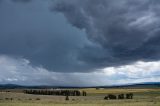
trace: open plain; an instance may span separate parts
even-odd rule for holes
[[[160,106],[160,89],[158,88],[151,88],[147,89],[137,88],[132,89],[130,88],[113,88],[101,89],[91,88],[87,88],[85,89],[78,89],[81,91],[85,91],[87,92],[87,96],[69,96],[69,100],[67,101],[65,100],[65,96],[61,96],[45,95],[41,95],[27,94],[23,93],[23,91],[22,89],[6,90],[2,90],[0,93],[0,106]],[[104,97],[109,94],[112,94],[117,95],[123,93],[129,93],[131,92],[134,94],[133,99],[126,99],[118,100],[120,99],[112,100],[104,100]]]

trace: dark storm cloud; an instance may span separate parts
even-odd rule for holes
[[[85,47],[82,52],[83,55],[80,55],[79,59],[86,62],[88,64],[94,64],[98,68],[106,66],[117,66],[134,62],[139,60],[148,61],[159,60],[160,58],[160,19],[159,20],[160,12],[159,14],[160,9],[159,4],[160,6],[160,1],[150,0],[110,0],[73,0],[69,1],[63,0],[57,0],[57,3],[53,5],[52,11],[55,11],[63,13],[70,23],[75,27],[85,30],[90,40],[101,46],[101,49],[92,49]]]
[[[53,13],[49,11],[48,6],[49,8],[48,1],[38,0],[37,1],[33,1],[30,3],[26,5],[22,5],[21,3],[12,3],[4,0],[0,8],[0,16],[1,14],[0,21],[0,54],[14,56],[27,59],[31,61],[31,65],[36,65],[41,66],[48,69],[52,71],[64,72],[64,71],[68,72],[69,71],[79,71],[83,69],[86,69],[88,66],[80,62],[77,58],[78,52],[79,52],[79,48],[82,48],[89,41],[87,41],[85,33],[69,25],[63,16],[64,15],[57,14],[53,14]]]
[[[160,1],[142,0],[98,0],[57,0],[51,1],[47,0],[34,0],[29,3],[28,2],[32,0],[10,0],[15,2],[10,4],[7,0],[2,0],[0,8],[0,54],[15,56],[22,58],[29,59],[31,65],[39,65],[52,71],[63,72],[84,72],[95,71],[96,69],[103,68],[109,66],[117,66],[134,62],[141,60],[147,61],[158,60],[160,59],[159,53],[160,53],[159,45],[160,39],[160,27],[159,29],[160,23],[159,15],[160,6]],[[27,3],[27,5],[22,5],[22,3],[16,3],[18,2]],[[52,11],[56,11],[64,14],[64,16],[61,14]],[[53,6],[48,6],[52,3],[53,3]],[[51,8],[52,12],[48,10]],[[88,39],[85,37],[88,36]],[[70,22],[72,26],[69,24]]]
[[[10,1],[17,2],[29,2],[33,0],[12,0]]]

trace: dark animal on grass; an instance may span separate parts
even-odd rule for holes
[[[116,95],[110,94],[108,95],[108,99],[117,99]]]
[[[119,94],[118,97],[118,99],[124,99],[124,94]]]
[[[129,93],[127,94],[126,95],[126,99],[133,99],[133,93]]]
[[[105,95],[104,100],[108,100],[109,99],[107,95],[106,97]]]

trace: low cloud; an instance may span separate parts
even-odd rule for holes
[[[160,81],[160,71],[159,69],[160,65],[160,61],[154,62],[138,62],[132,65],[128,65],[115,68],[116,67],[109,67],[102,70],[99,70],[99,72],[83,73],[76,73],[78,72],[72,73],[64,73],[52,72],[48,70],[41,67],[34,67],[30,65],[30,61],[26,59],[9,57],[1,54],[0,59],[0,84],[4,84],[8,83],[12,84],[31,85],[49,85],[62,86],[60,85],[67,86],[89,86],[108,85],[129,84],[133,83],[146,82],[146,81],[151,82],[156,82]]]

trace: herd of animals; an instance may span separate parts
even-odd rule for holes
[[[110,94],[104,97],[105,100],[114,99],[133,99],[133,93],[129,93],[125,94],[119,94],[118,96],[116,95]]]
[[[69,100],[69,96],[87,96],[87,92],[86,91],[82,91],[82,92],[78,90],[24,90],[24,93],[29,94],[45,95],[55,95],[59,96],[57,95],[62,96],[66,96],[66,100]],[[133,99],[133,93],[128,93],[126,94],[120,94],[116,95],[112,94],[108,94],[108,95],[104,97],[104,100],[120,99]]]

